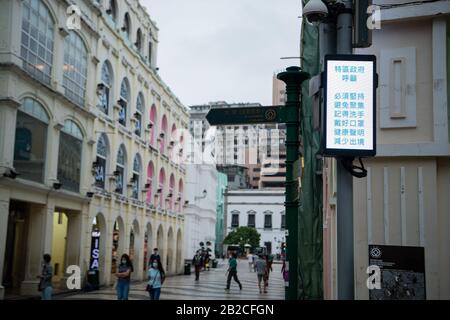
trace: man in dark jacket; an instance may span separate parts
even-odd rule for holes
[[[203,260],[201,255],[198,251],[193,258],[192,261],[193,266],[194,264],[195,272],[195,281],[199,281],[199,278],[200,272],[202,268],[203,264]]]
[[[155,261],[159,263],[161,263],[161,259],[160,256],[158,252],[158,248],[154,248],[154,252],[150,257],[149,262],[149,266],[152,266],[153,262]]]

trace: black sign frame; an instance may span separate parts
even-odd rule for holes
[[[284,122],[284,106],[257,106],[255,107],[243,107],[221,108],[211,108],[206,117],[206,118],[210,125],[250,125],[255,124],[276,123],[280,123]]]
[[[369,291],[369,300],[421,300],[419,299],[413,299],[413,295],[409,297],[405,296],[401,297],[389,296],[386,295],[386,290],[392,289],[392,281],[389,284],[388,277],[384,272],[392,273],[391,277],[399,274],[402,280],[408,279],[408,273],[414,273],[423,279],[423,292],[417,292],[425,301],[427,296],[426,285],[426,271],[425,248],[421,246],[415,247],[411,246],[385,245],[369,244],[368,251],[369,265],[375,265],[380,266],[382,287],[381,289],[373,289]],[[405,281],[399,282],[397,284],[399,289],[405,290],[408,286]],[[419,280],[418,284],[422,284]]]
[[[326,55],[324,61],[324,71],[322,76],[324,92],[324,108],[322,118],[322,145],[321,147],[323,156],[328,157],[374,157],[376,154],[377,133],[376,120],[377,116],[376,111],[377,102],[376,95],[376,91],[378,86],[377,65],[377,60],[375,55]],[[343,149],[327,148],[327,115],[328,107],[327,102],[328,68],[328,61],[366,61],[373,62],[373,116],[373,149],[369,150],[359,149]]]

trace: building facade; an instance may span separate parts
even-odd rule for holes
[[[217,180],[216,203],[217,207],[216,212],[216,243],[215,250],[216,256],[223,256],[223,241],[225,237],[225,221],[226,203],[226,199],[225,195],[227,190],[228,181],[226,175],[220,172],[217,172]]]
[[[284,162],[285,158],[285,125],[254,124],[244,125],[228,125],[215,126],[215,131],[211,128],[205,117],[211,108],[227,108],[262,107],[257,103],[248,103],[230,104],[222,101],[201,105],[190,106],[190,130],[191,134],[190,147],[191,156],[189,160],[195,163],[215,163],[220,171],[229,176],[229,189],[251,189],[280,187],[284,182],[285,172]]]
[[[272,101],[273,105],[285,105],[286,101],[287,101],[286,88],[286,84],[282,81],[277,79],[277,73],[274,73],[272,81],[273,82],[272,87],[273,92],[272,93]]]
[[[450,278],[448,272],[450,265],[449,239],[450,217],[450,204],[448,194],[450,180],[449,105],[448,101],[449,87],[449,18],[450,8],[445,0],[432,3],[410,4],[399,1],[392,7],[393,1],[381,1],[381,29],[373,31],[373,44],[370,48],[356,50],[361,54],[373,54],[377,56],[377,72],[379,76],[379,87],[377,91],[377,157],[365,160],[368,176],[364,179],[354,179],[353,207],[354,211],[354,241],[355,299],[369,299],[369,290],[366,285],[369,260],[368,245],[384,245],[406,247],[410,246],[423,248],[425,253],[426,299],[450,299]],[[329,159],[324,162],[324,291],[326,299],[337,299],[336,272],[336,207],[336,161]]]
[[[192,259],[195,253],[200,247],[200,242],[205,243],[210,242],[213,249],[216,243],[217,199],[218,173],[214,165],[202,165],[188,164],[186,178],[186,204],[184,209],[185,225],[184,250],[187,259]]]
[[[71,7],[68,1],[44,0],[2,0],[1,18],[6,28],[1,29],[0,66],[0,168],[0,272],[2,276],[1,297],[6,293],[35,294],[43,253],[57,253],[55,257],[58,271],[73,265],[81,267],[82,283],[86,278],[86,272],[93,266],[98,268],[101,285],[113,284],[117,262],[123,252],[131,255],[135,267],[132,279],[144,279],[149,248],[160,247],[164,266],[170,274],[182,269],[183,210],[185,168],[176,160],[182,155],[183,129],[187,129],[188,114],[183,106],[157,74],[156,65],[158,29],[138,0],[123,1],[111,0],[76,1],[77,7]],[[91,259],[91,233],[100,232],[99,259]],[[58,277],[62,282],[67,275],[63,271]]]
[[[286,139],[286,124],[275,124],[273,125],[264,125],[267,132],[266,136],[261,141],[261,145],[265,145],[266,156],[260,165],[258,189],[271,189],[284,188],[286,179],[286,147],[285,143]]]
[[[226,192],[226,235],[238,227],[245,226],[255,228],[261,236],[260,243],[260,247],[266,247],[269,254],[281,254],[282,243],[285,242],[285,232],[286,226],[284,201],[285,200],[284,190],[231,190]]]

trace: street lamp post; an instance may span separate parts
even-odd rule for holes
[[[338,161],[337,170],[337,263],[338,299],[343,300],[354,300],[354,241],[353,218],[353,177],[350,172],[344,168],[342,161]],[[339,13],[337,17],[337,37],[336,48],[338,54],[353,54],[352,43],[352,38],[353,16],[352,12],[353,4],[352,0],[343,1],[344,7]]]
[[[293,300],[298,299],[299,279],[298,259],[299,199],[298,181],[300,168],[299,151],[300,103],[301,84],[309,78],[309,74],[303,71],[297,66],[286,68],[286,71],[278,74],[277,78],[286,83],[286,88],[287,100],[285,106],[251,107],[236,108],[235,110],[230,110],[219,108],[212,108],[206,117],[211,125],[226,125],[268,123],[286,123],[287,132],[286,141],[286,195],[285,206],[286,218],[288,227],[286,233],[288,251],[286,255],[286,271],[289,271],[289,281],[286,292],[286,299]]]
[[[353,175],[343,166],[343,160],[352,161],[344,158],[337,158],[337,204],[336,208],[337,214],[337,289],[338,300],[350,300],[354,299],[354,241],[353,218]],[[327,7],[327,13],[316,19],[315,23],[320,26],[320,51],[321,61],[328,54],[342,54],[349,55],[353,54],[353,0],[342,0],[338,2],[327,0],[321,0]],[[314,8],[311,4],[310,8]],[[310,9],[311,12],[315,10]]]
[[[298,258],[298,226],[299,202],[298,181],[299,173],[297,169],[299,162],[299,146],[300,102],[301,84],[309,78],[309,74],[301,71],[300,67],[288,67],[286,71],[278,74],[277,78],[286,83],[286,88],[287,100],[283,115],[285,119],[287,131],[286,142],[286,198],[285,202],[288,231],[286,234],[287,242],[286,267],[289,272],[289,285],[286,291],[286,300],[298,300],[299,279]]]

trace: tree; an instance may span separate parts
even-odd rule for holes
[[[243,250],[245,244],[250,244],[254,248],[259,247],[260,241],[260,235],[255,228],[249,227],[240,227],[228,234],[224,240],[224,244],[239,244]]]

